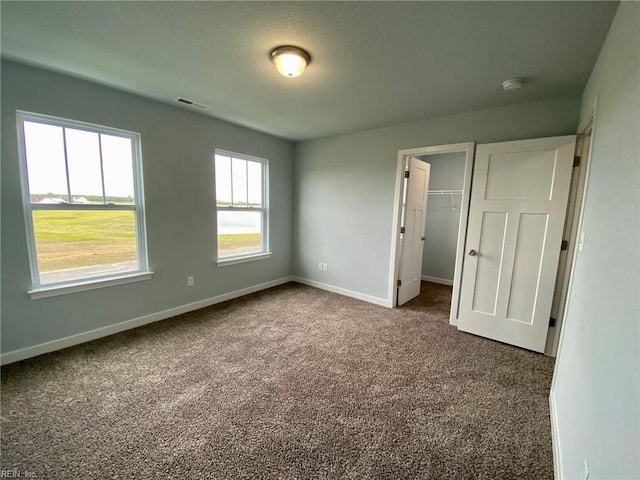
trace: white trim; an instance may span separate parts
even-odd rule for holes
[[[125,205],[113,204],[74,204],[62,203],[60,204],[32,204],[29,208],[33,211],[78,211],[129,211],[136,212],[136,206],[132,204]]]
[[[562,460],[559,427],[557,421],[557,413],[554,393],[551,391],[549,398],[550,416],[552,439],[552,445],[554,469],[554,480],[560,480],[562,477]]]
[[[570,192],[562,238],[568,241],[568,247],[559,263],[554,292],[551,314],[556,320],[555,327],[550,327],[544,353],[546,356],[556,357],[566,309],[566,305],[574,260],[578,252],[579,220],[585,199],[584,195],[589,171],[591,148],[593,141],[592,129],[593,111],[589,116],[589,120],[579,132],[579,137],[576,142],[576,153],[581,159],[580,165],[574,168],[574,172],[572,176],[572,186]],[[584,144],[588,137],[588,147]]]
[[[216,263],[218,267],[222,267],[236,264],[265,259],[272,257],[272,252],[263,252],[256,254],[252,254],[239,257],[233,257],[218,259]]]
[[[459,301],[459,291],[461,283],[469,205],[475,146],[475,142],[460,143],[398,150],[393,213],[389,276],[389,284],[388,297],[390,301],[390,306],[395,306],[397,302],[397,281],[399,277],[399,247],[400,227],[401,221],[400,214],[402,207],[402,195],[404,178],[403,169],[404,161],[407,156],[420,156],[447,153],[465,152],[465,165],[458,234],[456,250],[456,256],[453,285],[458,287],[453,287],[450,318],[450,324],[456,326],[457,324]]]
[[[549,397],[550,416],[552,436],[552,446],[554,465],[554,480],[561,480],[563,471],[562,462],[563,457],[561,448],[560,429],[558,422],[558,416],[555,398],[556,382],[558,374],[558,369],[561,362],[562,348],[566,330],[566,314],[570,305],[573,283],[578,256],[578,242],[575,242],[566,290],[566,294],[562,310],[562,319],[559,337],[556,349],[556,355]],[[598,96],[596,96],[593,109],[578,130],[578,134],[583,134],[590,129],[591,133],[591,138],[587,157],[586,170],[584,176],[584,183],[582,187],[582,192],[577,192],[581,196],[576,231],[578,236],[582,230],[584,217],[584,212],[589,183],[593,147],[595,135],[598,107]]]
[[[114,286],[142,281],[150,279],[154,272],[137,272],[131,274],[115,277],[111,276],[107,278],[97,279],[93,280],[89,279],[76,283],[67,283],[35,288],[27,292],[33,300],[69,294]]]
[[[450,316],[450,325],[458,326],[459,301],[459,297],[462,283],[463,265],[465,254],[465,250],[468,220],[470,205],[472,177],[475,151],[475,142],[467,142],[465,150],[465,164],[463,184],[463,191],[461,200],[460,215],[456,251],[456,257],[454,269],[454,273],[452,297]]]
[[[16,110],[16,115],[23,118],[28,117],[28,120],[37,123],[41,123],[61,127],[68,127],[93,133],[107,133],[114,136],[118,136],[124,138],[130,138],[134,135],[139,135],[138,133],[122,129],[116,127],[106,126],[89,122],[71,119],[64,117],[53,116],[24,110]]]
[[[20,169],[20,176],[30,269],[33,288],[29,293],[34,298],[40,298],[96,288],[97,282],[90,277],[64,282],[70,288],[64,292],[61,285],[53,287],[41,283],[41,274],[38,263],[33,215],[34,210],[84,211],[91,210],[109,211],[116,210],[132,210],[135,220],[135,229],[137,272],[148,273],[148,262],[142,164],[141,137],[139,133],[91,123],[19,110],[16,110],[16,123],[18,135],[18,153]],[[25,122],[56,126],[63,129],[62,139],[64,152],[68,202],[72,202],[69,176],[68,153],[65,129],[70,128],[98,134],[98,145],[100,157],[100,170],[103,202],[107,202],[104,187],[104,169],[100,136],[107,135],[128,139],[131,145],[132,165],[132,176],[135,202],[131,205],[118,205],[100,204],[88,205],[71,203],[56,205],[37,205],[32,202],[28,176],[28,162],[26,154]],[[117,274],[108,276],[117,282],[113,284],[126,283],[120,280],[123,276]],[[39,292],[52,291],[56,289],[59,293],[40,295]],[[80,283],[88,285],[82,288],[76,288]],[[145,280],[141,278],[133,281]]]
[[[393,211],[391,234],[391,247],[389,271],[389,281],[388,298],[391,299],[391,308],[395,307],[397,303],[397,283],[399,276],[400,250],[400,231],[402,219],[401,216],[404,186],[405,155],[400,150],[398,153],[397,162]]]
[[[220,149],[216,148],[214,152],[214,156],[217,155],[235,158],[257,162],[265,164],[269,161],[265,158],[259,157],[243,153],[235,152],[228,150]]]
[[[294,276],[290,278],[292,281],[317,288],[342,295],[350,297],[370,303],[385,307],[391,307],[392,305],[388,299],[384,299],[357,292],[339,287],[316,281]]]
[[[590,129],[592,129],[595,122],[595,117],[598,100],[598,96],[597,95],[594,101],[594,106],[592,110],[583,121],[577,130],[578,134],[583,134]]]
[[[38,261],[35,246],[35,237],[33,225],[33,218],[30,206],[31,201],[28,184],[28,175],[26,157],[26,144],[23,119],[23,114],[28,112],[16,111],[16,130],[18,134],[18,153],[21,187],[22,203],[25,225],[28,256],[29,260],[30,274],[32,285],[39,283],[39,276]],[[66,161],[66,147],[65,149],[65,163]]]
[[[267,159],[220,149],[214,149],[213,170],[214,176],[213,180],[216,215],[216,257],[218,263],[226,263],[227,265],[243,262],[234,260],[240,257],[231,258],[227,261],[224,257],[219,257],[218,246],[218,213],[224,211],[235,212],[239,211],[244,212],[261,212],[261,249],[260,254],[270,255],[270,238],[269,217],[270,213],[269,206],[269,162]],[[233,163],[234,159],[261,164],[262,170],[262,204],[260,208],[256,207],[241,207],[233,206]],[[231,206],[221,207],[217,205],[216,176],[216,164],[218,156],[225,157],[229,157],[230,161],[231,181]],[[256,255],[247,255],[247,261],[255,260]],[[248,201],[249,190],[247,173],[246,183]]]
[[[421,280],[433,283],[445,285],[449,286],[453,286],[453,280],[440,278],[436,277],[426,276],[428,275],[421,275]]]
[[[575,242],[573,256],[569,273],[569,279],[564,304],[562,308],[563,313],[562,326],[559,337],[556,352],[554,368],[550,390],[550,395],[554,394],[558,369],[562,352],[562,347],[566,330],[565,325],[566,314],[571,301],[571,296],[576,266],[578,258],[578,242]],[[581,204],[578,216],[578,221],[576,231],[578,236],[583,228],[584,213],[589,183],[593,147],[595,136],[597,116],[598,98],[597,95],[594,104],[593,110],[587,117],[589,121],[581,127],[584,129],[591,128],[591,140],[588,152],[588,161],[586,167],[585,177],[583,189],[580,200]],[[583,133],[587,130],[579,130],[578,135]]]
[[[282,277],[282,278],[259,284],[206,299],[125,321],[55,340],[5,353],[0,356],[0,364],[4,365],[83,343],[158,321],[229,300],[269,288],[284,284],[292,281],[293,277]]]

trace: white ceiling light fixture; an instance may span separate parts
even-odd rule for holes
[[[502,89],[505,91],[515,90],[521,88],[523,84],[523,79],[521,78],[512,78],[506,80],[502,82]]]
[[[292,46],[281,46],[272,50],[270,54],[271,59],[279,73],[286,77],[292,78],[301,75],[311,60],[310,55],[304,50],[298,47]]]

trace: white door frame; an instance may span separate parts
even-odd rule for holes
[[[475,142],[460,143],[398,150],[392,229],[389,276],[389,288],[388,293],[389,307],[395,307],[397,302],[397,283],[399,276],[399,264],[400,232],[405,163],[408,157],[461,152],[465,152],[465,163],[460,216],[456,252],[450,320],[450,324],[457,325],[460,284],[464,254],[469,206]]]
[[[580,152],[581,157],[580,176],[574,208],[566,214],[573,215],[572,227],[568,241],[569,241],[568,257],[565,265],[562,284],[555,287],[561,289],[559,310],[554,331],[554,338],[548,342],[545,354],[556,358],[556,369],[559,361],[564,334],[564,319],[570,300],[570,296],[578,253],[580,247],[578,239],[582,228],[585,201],[587,193],[596,120],[597,112],[597,98],[593,109],[578,129],[578,136],[590,135],[590,141],[586,151]],[[555,368],[550,392],[553,392],[556,373]]]

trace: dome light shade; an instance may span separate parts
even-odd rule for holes
[[[505,91],[515,90],[521,88],[523,83],[523,79],[521,78],[511,78],[502,82],[502,89]]]
[[[310,57],[307,52],[297,47],[291,46],[281,46],[272,50],[270,55],[271,59],[279,73],[286,77],[296,77],[302,74],[307,65],[310,63]]]

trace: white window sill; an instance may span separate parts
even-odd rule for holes
[[[31,290],[27,292],[33,300],[75,293],[83,291],[92,290],[147,280],[151,278],[154,272],[143,272],[141,273],[135,273],[114,277],[98,279],[93,279],[81,280],[77,282],[60,285],[42,286]]]
[[[242,263],[265,259],[270,258],[273,254],[270,252],[261,253],[255,254],[238,257],[233,257],[218,259],[216,263],[218,267],[227,266]]]

